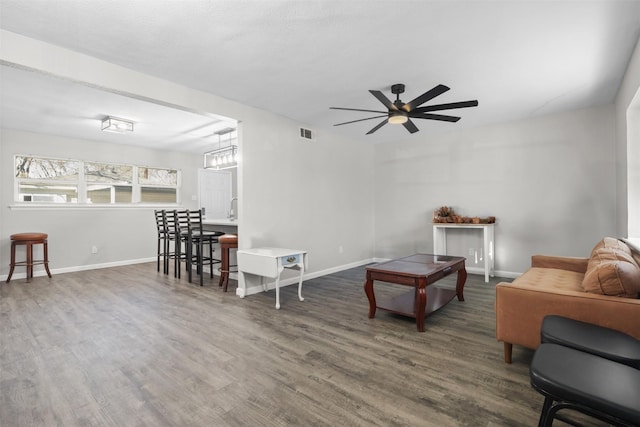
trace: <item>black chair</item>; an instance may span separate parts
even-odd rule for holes
[[[160,263],[161,257],[163,260],[163,269],[166,275],[166,248],[167,230],[163,218],[163,210],[155,210],[154,212],[157,230],[157,271],[160,272]]]
[[[623,427],[640,426],[640,370],[590,353],[552,343],[543,343],[536,349],[530,367],[531,386],[545,397],[538,425],[540,427],[552,426],[554,419],[558,418],[565,422],[575,425],[572,421],[558,415],[557,412],[563,409],[574,410],[614,425]]]
[[[200,276],[200,285],[203,286],[204,267],[205,263],[209,263],[210,277],[213,278],[213,265],[221,262],[221,260],[214,258],[214,246],[218,241],[218,237],[225,233],[217,231],[205,231],[203,228],[201,210],[183,210],[181,211],[176,211],[175,217],[177,226],[179,231],[176,238],[176,250],[178,259],[185,260],[189,281],[191,284],[193,265],[195,264],[197,274]],[[205,249],[208,249],[208,255],[205,255]],[[182,248],[184,244],[184,251]]]
[[[191,240],[190,248],[195,248],[196,254],[191,253],[191,258],[196,264],[196,270],[200,277],[200,286],[203,286],[203,268],[206,261],[209,264],[210,278],[213,278],[213,264],[221,264],[221,259],[214,258],[214,245],[218,243],[218,237],[225,233],[218,231],[212,231],[204,230],[202,222],[202,210],[200,210],[189,211],[189,236]],[[191,283],[191,268],[189,271],[189,280]],[[205,253],[205,248],[208,248],[208,257]]]
[[[175,239],[174,244],[174,277],[181,278],[181,262],[185,262],[185,269],[188,273],[191,264],[188,261],[187,255],[189,227],[189,214],[188,210],[174,210],[172,213],[173,218],[174,236]]]
[[[176,258],[177,250],[176,236],[175,217],[173,211],[162,210],[162,219],[165,232],[164,247],[164,274],[169,274],[170,266],[170,261],[174,260],[174,276],[177,276],[176,267],[177,263]]]

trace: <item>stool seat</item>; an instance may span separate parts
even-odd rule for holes
[[[11,245],[11,253],[10,270],[6,282],[10,281],[16,266],[26,266],[26,275],[27,281],[33,277],[33,266],[35,265],[44,264],[45,269],[48,276],[50,279],[52,277],[48,264],[48,234],[39,232],[27,232],[23,233],[18,233],[10,235]],[[38,244],[43,244],[43,258],[40,260],[33,260],[33,246]],[[16,261],[16,247],[20,245],[26,247],[26,261]]]
[[[19,241],[40,240],[45,240],[48,238],[48,234],[44,233],[34,232],[28,232],[26,233],[20,233],[14,234],[10,236],[10,240],[15,241]]]
[[[238,239],[237,235],[231,234],[224,234],[218,238],[219,242],[220,243],[233,244],[233,243],[237,244],[238,243]]]
[[[541,328],[541,343],[553,343],[586,352],[640,369],[640,340],[619,331],[588,323],[556,315],[547,315],[543,320]]]
[[[640,370],[585,352],[551,343],[544,343],[539,346],[534,354],[530,367],[530,378],[532,387],[545,396],[545,400],[539,426],[551,426],[558,409],[573,409],[618,426],[640,425]]]

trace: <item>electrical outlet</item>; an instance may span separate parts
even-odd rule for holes
[[[341,255],[344,251],[343,247],[341,244],[338,249],[338,250]]]
[[[96,254],[98,253],[98,249],[97,246],[92,246],[91,251],[92,254]]]
[[[473,248],[469,248],[468,253],[469,256],[474,256],[474,255],[475,252]]]

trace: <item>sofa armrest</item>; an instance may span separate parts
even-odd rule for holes
[[[571,257],[566,257],[542,255],[533,255],[531,258],[531,267],[550,268],[566,270],[572,271],[580,273],[585,273],[587,269],[589,258]]]
[[[540,330],[543,318],[547,315],[554,314],[618,330],[640,339],[640,299],[634,299],[594,294],[583,292],[546,288],[542,289],[532,285],[516,285],[509,283],[497,283],[496,288],[495,310],[496,314],[496,336],[498,340],[510,344],[516,344],[532,349],[536,349],[540,342]]]

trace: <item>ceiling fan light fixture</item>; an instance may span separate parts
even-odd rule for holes
[[[397,112],[390,113],[388,120],[388,123],[393,124],[403,124],[407,122],[409,118],[407,114],[399,111]]]
[[[124,119],[108,116],[102,120],[102,125],[101,130],[106,131],[120,133],[133,132],[134,122]]]
[[[451,89],[445,85],[439,84],[426,92],[407,103],[402,102],[399,97],[404,91],[404,84],[394,84],[391,88],[392,93],[396,95],[396,100],[393,102],[388,98],[379,90],[368,90],[371,94],[387,108],[387,111],[365,109],[334,107],[330,107],[330,109],[365,112],[383,114],[381,115],[354,120],[336,124],[333,126],[339,126],[373,119],[386,118],[381,122],[365,134],[369,135],[375,132],[387,123],[394,124],[400,124],[411,134],[420,131],[411,119],[420,119],[435,120],[449,122],[457,122],[462,117],[440,114],[431,113],[436,111],[472,107],[478,106],[478,100],[446,103],[421,107],[425,103],[442,94]]]

